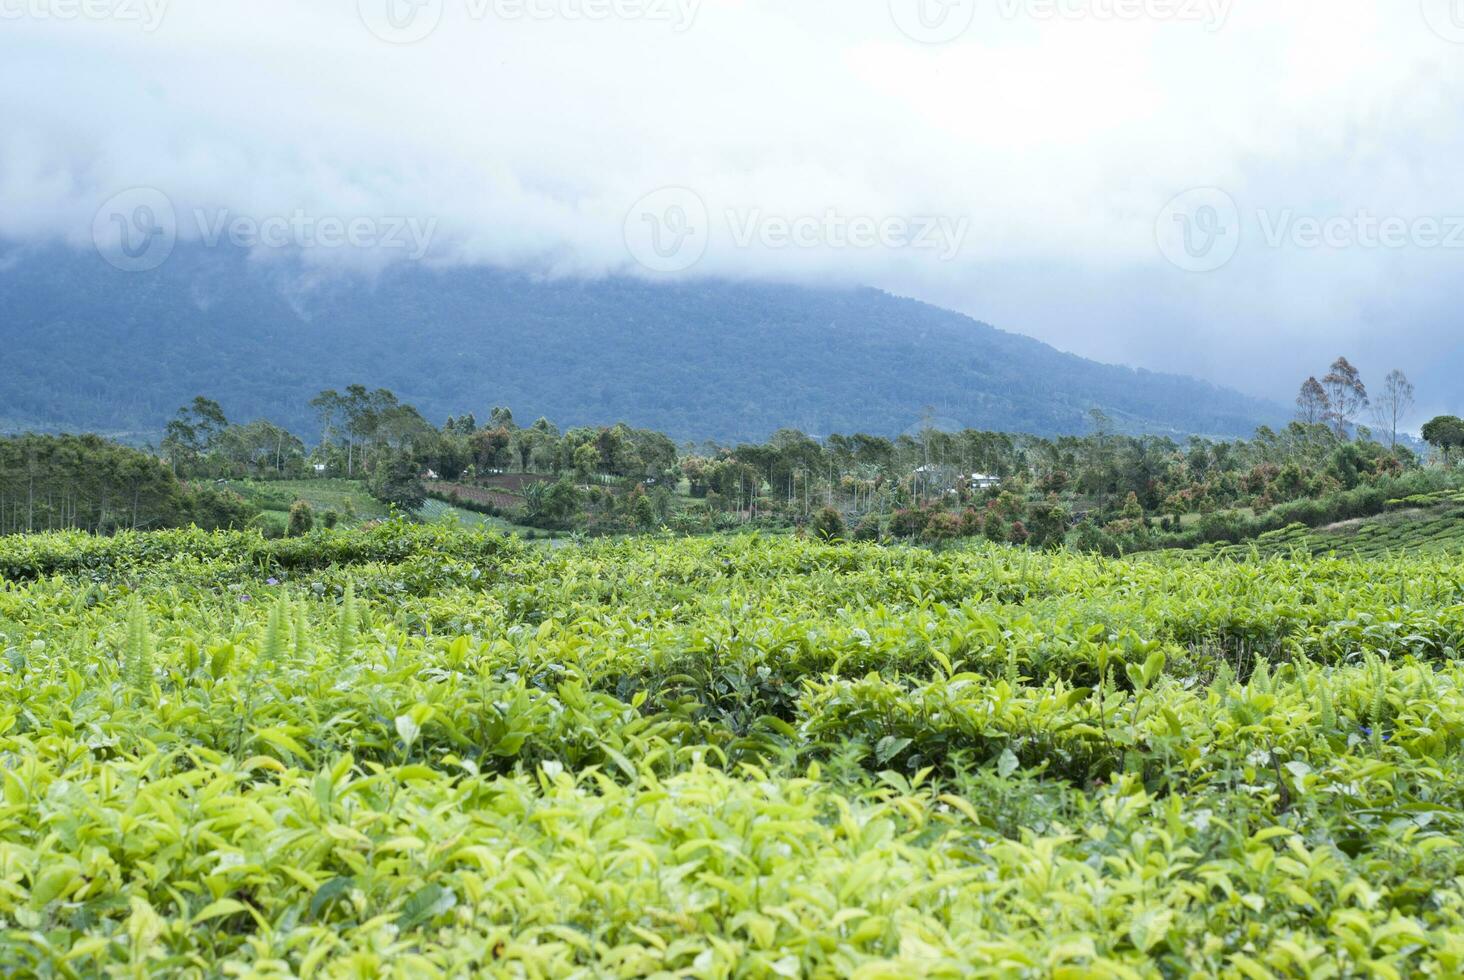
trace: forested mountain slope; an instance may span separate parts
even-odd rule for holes
[[[788,425],[816,435],[858,431],[892,435],[918,427],[926,408],[960,426],[1042,434],[1085,431],[1089,409],[1102,408],[1123,431],[1241,435],[1283,416],[1279,408],[1200,381],[1099,364],[935,307],[868,289],[830,289],[724,281],[653,283],[633,279],[547,280],[486,268],[437,269],[402,263],[372,278],[311,270],[290,259],[258,261],[226,248],[180,247],[159,270],[131,275],[114,270],[92,254],[60,248],[13,250],[0,256],[0,333],[7,369],[0,373],[0,429],[63,428],[151,434],[180,405],[201,392],[219,399],[232,417],[264,416],[308,434],[316,428],[307,403],[318,390],[357,382],[390,388],[432,417],[508,404],[519,418],[550,417],[564,425],[627,421],[684,439],[754,439]]]

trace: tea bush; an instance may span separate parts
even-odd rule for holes
[[[283,541],[237,532],[0,538],[0,969],[16,975],[567,976],[1455,976],[1464,970],[1464,569],[1453,554],[1369,558],[1160,555],[1118,561],[989,545],[938,550],[750,536],[676,541],[603,541],[548,550],[484,532],[387,524],[364,532],[319,531]]]

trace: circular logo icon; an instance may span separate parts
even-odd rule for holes
[[[357,0],[358,11],[363,24],[378,38],[391,44],[411,44],[422,40],[432,34],[440,24],[443,14],[443,0]]]
[[[1464,0],[1421,0],[1421,9],[1424,20],[1437,35],[1446,41],[1457,44],[1464,44]]]
[[[160,267],[173,252],[177,237],[176,210],[167,195],[153,187],[137,187],[117,194],[104,203],[94,217],[92,236],[96,249],[103,259],[116,268],[125,272],[146,272]]]
[[[662,273],[683,271],[697,264],[707,252],[710,235],[710,217],[705,203],[697,193],[686,188],[670,187],[655,191],[640,199],[630,210],[624,222],[624,238],[629,252],[636,261],[649,270]]]
[[[955,40],[971,28],[976,13],[976,0],[888,0],[893,21],[900,31],[913,40],[925,44],[941,44]]]
[[[1208,272],[1217,270],[1230,262],[1239,249],[1241,233],[1240,213],[1235,201],[1227,192],[1218,188],[1206,187],[1189,190],[1174,197],[1159,214],[1154,226],[1159,250],[1170,263],[1181,269],[1192,272]]]

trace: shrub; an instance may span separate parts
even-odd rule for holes
[[[290,537],[300,537],[310,532],[314,526],[314,512],[309,503],[303,500],[296,500],[290,508],[286,534]]]
[[[0,957],[8,975],[680,975],[893,976],[1099,973],[1118,976],[1458,975],[1464,930],[1458,777],[1464,697],[1457,551],[1431,557],[1099,560],[1087,556],[816,544],[774,534],[676,541],[603,541],[552,550],[467,528],[397,522],[270,542],[249,531],[0,536],[0,746],[4,767],[6,865]],[[960,519],[949,512],[925,521],[935,533]]]
[[[948,512],[941,511],[929,515],[922,532],[923,539],[936,543],[946,542],[960,537],[961,531],[961,523],[957,515]]]
[[[989,506],[984,516],[983,529],[986,539],[996,543],[1007,543],[1010,539],[1010,526],[993,501],[993,505]]]
[[[845,535],[845,523],[840,513],[831,506],[826,506],[817,513],[810,524],[810,532],[816,539],[824,541],[834,541],[843,539]]]
[[[1060,545],[1068,529],[1068,512],[1058,501],[1056,497],[1052,497],[1047,500],[1035,502],[1029,505],[1022,523],[1029,534],[1028,545],[1038,548],[1047,548]]]
[[[1069,548],[1082,553],[1099,554],[1112,556],[1119,554],[1120,549],[1116,540],[1091,520],[1084,520],[1067,535],[1066,542]]]
[[[894,536],[904,538],[911,538],[919,536],[925,529],[930,517],[927,512],[919,509],[902,509],[895,511],[891,518],[889,531]]]
[[[1029,540],[1030,534],[1022,521],[1018,520],[1013,522],[1010,529],[1010,543],[1017,545],[1025,545]]]
[[[250,521],[250,528],[257,531],[262,537],[268,540],[277,540],[287,536],[287,524],[275,516],[268,514],[260,514]]]
[[[874,514],[869,514],[862,518],[855,527],[852,538],[856,541],[869,542],[880,540],[882,533],[880,518]]]

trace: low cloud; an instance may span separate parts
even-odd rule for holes
[[[1464,46],[1437,11],[1348,0],[1015,3],[728,0],[524,0],[524,5],[457,0],[108,1],[66,18],[67,0],[0,0],[0,82],[13,94],[0,135],[0,237],[17,242],[63,239],[79,247],[159,212],[105,211],[106,202],[140,188],[164,196],[178,240],[202,240],[224,214],[237,232],[280,231],[314,263],[421,260],[513,266],[549,275],[732,276],[868,284],[942,303],[1079,353],[1160,369],[1180,369],[1276,398],[1341,350],[1429,377],[1449,330],[1460,252],[1410,238],[1397,247],[1370,247],[1355,234],[1313,243],[1308,234],[1367,214],[1426,229],[1464,216],[1464,186],[1455,175],[1464,145]],[[1203,247],[1225,216],[1192,191],[1216,188],[1236,204],[1235,251],[1223,259]],[[432,230],[422,249],[384,247],[392,227]],[[348,247],[318,248],[320,232],[359,231]],[[1187,233],[1178,262],[1164,243]],[[1175,200],[1202,202],[1178,214],[1165,212]]]

